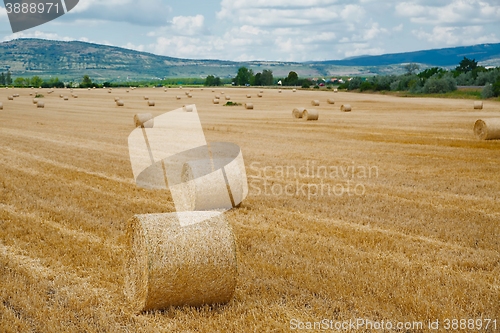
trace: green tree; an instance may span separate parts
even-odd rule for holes
[[[14,80],[14,86],[19,87],[24,87],[28,85],[29,85],[29,78],[28,80],[24,78],[20,77],[19,77]]]
[[[456,71],[459,73],[466,73],[474,70],[477,69],[478,65],[478,62],[474,59],[470,59],[466,57],[464,57],[464,59],[458,64],[460,65],[456,67]]]
[[[406,69],[406,74],[408,75],[412,75],[421,68],[420,67],[418,64],[414,63],[410,63],[404,66],[405,71]]]
[[[42,78],[41,78],[38,76],[33,76],[30,81],[30,85],[34,87],[38,87],[42,86],[43,82]]]
[[[83,88],[88,88],[93,87],[93,83],[89,76],[84,74],[82,82],[80,83],[80,87]]]
[[[240,67],[238,70],[237,76],[236,76],[234,81],[235,83],[235,85],[241,86],[245,85],[250,84],[251,79],[253,75],[253,72],[245,67]]]
[[[274,78],[271,70],[263,70],[261,77],[261,85],[265,86],[269,86],[273,85],[274,81]]]
[[[11,85],[13,82],[11,75],[10,69],[7,73],[5,80],[5,84],[7,85]]]
[[[262,86],[262,73],[257,73],[256,75],[255,73],[254,81],[254,85],[257,86]]]
[[[292,71],[290,71],[287,77],[287,78],[284,79],[283,85],[289,86],[293,86],[297,85],[298,79],[298,75],[296,72]]]
[[[212,75],[208,75],[206,79],[205,78],[205,82],[204,85],[207,86],[213,86],[214,84],[215,78],[216,77]]]
[[[3,72],[0,74],[0,85],[4,85],[3,86],[6,84],[5,75]]]

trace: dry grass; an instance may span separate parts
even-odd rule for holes
[[[264,99],[254,99],[254,112],[238,112],[212,104],[213,93],[197,91],[191,102],[197,105],[208,141],[232,141],[242,148],[250,184],[249,195],[240,207],[225,214],[235,233],[238,258],[238,281],[234,298],[225,306],[183,307],[135,315],[129,309],[123,293],[127,220],[136,214],[172,212],[174,208],[169,192],[141,190],[134,185],[126,140],[133,127],[133,114],[149,109],[155,116],[182,106],[173,93],[150,89],[130,90],[125,107],[115,108],[105,89],[77,90],[81,99],[70,105],[57,97],[62,90],[44,98],[47,106],[42,113],[36,109],[25,91],[13,89],[22,95],[15,101],[6,100],[11,90],[0,90],[0,99],[4,105],[0,132],[0,332],[288,332],[291,320],[317,321],[326,318],[340,321],[359,318],[398,321],[421,321],[450,318],[490,318],[500,320],[500,141],[477,141],[472,130],[476,120],[500,115],[500,102],[485,101],[485,110],[473,110],[468,101],[424,98],[420,99],[338,92],[334,97],[339,104],[352,103],[356,113],[343,113],[328,106],[316,107],[322,117],[316,122],[297,122],[289,115],[292,108],[314,99],[325,100],[331,92],[311,91],[284,92]],[[363,184],[365,194],[310,196],[305,194],[279,195],[262,193],[264,181],[273,189],[298,184],[348,185],[348,181]],[[348,176],[308,178],[280,173],[280,167],[302,169],[307,166],[377,166],[378,177],[362,178],[361,168]],[[161,107],[150,109],[142,99],[145,94],[162,101]],[[256,89],[230,89],[231,96],[237,101]]]

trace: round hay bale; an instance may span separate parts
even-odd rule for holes
[[[60,94],[60,98],[64,98],[64,95],[62,94]]]
[[[253,103],[245,103],[245,109],[254,109]]]
[[[142,114],[138,114],[134,115],[134,121],[135,127],[153,128],[154,126],[154,118],[152,114],[150,113],[140,113]]]
[[[258,92],[262,93],[265,91],[261,90]]]
[[[327,103],[330,104],[335,104],[335,100],[333,99],[327,99]]]
[[[108,93],[112,93],[112,89],[110,89],[109,88]]]
[[[45,105],[43,101],[38,101],[37,104],[37,108],[44,108]]]
[[[319,118],[319,112],[315,109],[307,109],[309,110],[304,110],[302,119],[306,121],[318,120]]]
[[[73,94],[73,98],[78,98],[78,95],[77,94]]]
[[[247,93],[246,98],[251,98],[251,96],[252,95],[248,94]]]
[[[213,104],[219,104],[219,102],[220,100],[215,98],[213,101]]]
[[[223,91],[221,91],[221,94],[224,95],[226,93]]]
[[[33,98],[32,102],[34,103],[32,104],[37,104],[39,100],[38,98]]]
[[[124,291],[133,311],[137,313],[144,311],[165,309],[171,306],[200,306],[204,304],[226,304],[233,296],[237,281],[237,265],[235,241],[233,232],[223,215],[217,212],[206,212],[189,212],[158,214],[136,215],[127,223],[126,234],[128,254],[126,262]],[[192,219],[194,223],[189,225],[181,225],[177,214],[183,214],[187,218]]]
[[[338,91],[338,89],[336,87],[334,90],[334,93],[337,93]]]
[[[129,93],[129,90],[126,90],[126,93]]]
[[[69,100],[68,96],[64,96],[63,98],[65,101]]]
[[[181,96],[176,96],[176,99],[179,100],[181,99]]]
[[[13,97],[16,98],[20,97],[20,95],[18,94],[13,94]]]
[[[3,110],[3,104],[4,103],[0,102],[0,110]]]
[[[320,106],[320,104],[319,100],[312,100],[311,103],[312,106]]]
[[[148,106],[151,107],[155,106],[155,102],[151,100],[148,100]]]
[[[124,106],[124,102],[121,100],[117,100],[116,103],[116,105],[121,107]]]
[[[167,89],[165,87],[164,92],[167,92]]]
[[[258,93],[257,95],[260,99],[261,97],[262,99],[263,95],[262,93]]]
[[[29,96],[32,96],[33,94],[34,93],[29,93]]]
[[[90,89],[92,88],[88,88],[88,91],[92,90]]]
[[[193,112],[193,105],[184,105],[183,108],[184,111],[187,112]]]
[[[226,100],[230,100],[232,98],[228,95],[226,95],[225,98]]]
[[[293,117],[296,118],[302,118],[303,116],[303,114],[305,110],[305,108],[294,108],[292,112]]]
[[[149,100],[149,97],[148,96],[144,96],[144,100]]]
[[[192,98],[192,94],[189,93],[187,96],[188,98]]]
[[[279,92],[277,93],[282,93],[281,89],[277,91]]]
[[[12,96],[8,96],[8,100],[14,100],[14,97]]]
[[[478,101],[474,102],[474,109],[477,109],[482,110],[483,108],[483,102],[481,101]]]
[[[119,98],[121,97],[115,97],[114,100],[115,102],[121,99]]]
[[[189,94],[188,90],[187,92],[186,90],[185,95],[188,96]]]
[[[341,105],[340,110],[344,112],[348,112],[352,111],[352,108],[350,104],[344,104],[346,105]]]
[[[291,90],[294,92],[296,92],[296,89]]]
[[[488,119],[482,119],[477,120],[474,126],[474,132],[476,137],[480,140],[496,140],[500,139],[500,118],[492,118]]]
[[[220,95],[217,95],[213,98],[217,99],[220,99]]]

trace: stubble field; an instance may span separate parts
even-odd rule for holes
[[[258,88],[193,89],[191,99],[184,94],[191,89],[170,88],[167,92],[160,89],[116,89],[76,90],[79,98],[72,98],[69,90],[57,89],[51,94],[40,88],[46,108],[39,109],[32,102],[31,89],[1,89],[0,132],[0,332],[280,332],[307,327],[309,321],[330,325],[352,321],[391,322],[392,328],[384,331],[416,332],[445,331],[446,320],[472,320],[486,332],[500,331],[500,141],[476,141],[472,129],[477,118],[500,117],[500,102],[486,101],[484,110],[473,110],[471,100],[419,99],[325,91],[264,90],[263,98],[257,98]],[[249,194],[240,207],[225,213],[236,237],[239,273],[235,297],[227,305],[175,308],[136,315],[129,310],[123,293],[125,257],[125,225],[134,214],[170,212],[175,210],[169,192],[141,190],[134,184],[126,140],[133,128],[133,114],[149,111],[156,116],[188,103],[197,106],[207,140],[233,142],[241,147],[247,170]],[[293,107],[309,107],[312,99],[321,101],[319,120],[307,122],[291,118]],[[247,110],[242,106],[225,106],[223,91],[236,103],[253,102],[255,110]],[[363,332],[377,331],[366,325],[341,331]],[[340,112],[340,104],[352,104],[351,113]],[[430,330],[427,323],[439,321],[439,330]],[[115,106],[114,97],[122,97],[125,107]],[[157,106],[148,108],[144,95],[155,101]],[[215,95],[221,95],[221,106],[211,103]],[[13,93],[21,94],[13,102],[6,99]],[[328,98],[336,99],[335,105],[326,104]],[[406,324],[406,329],[396,329],[398,323]],[[69,100],[60,99],[59,94],[69,95]]]

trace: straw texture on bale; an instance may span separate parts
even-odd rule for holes
[[[117,106],[124,106],[124,102],[121,100],[117,100],[116,103]]]
[[[126,235],[129,250],[125,273],[125,293],[134,313],[151,310],[158,310],[180,305],[199,306],[206,304],[220,304],[227,303],[234,293],[237,280],[237,269],[236,250],[233,231],[222,214],[215,212],[185,212],[181,213],[135,215],[127,224]],[[201,222],[184,226],[180,225],[177,214],[191,214],[194,221],[201,219],[195,215],[207,216]]]
[[[14,97],[12,96],[8,96],[8,100],[14,100]]]
[[[151,106],[155,106],[155,102],[151,100],[148,100],[148,106],[153,107]]]
[[[335,100],[333,99],[328,99],[327,102],[329,104],[335,104]]]
[[[292,112],[293,117],[296,118],[302,118],[303,116],[303,114],[305,110],[305,108],[294,108]]]
[[[248,109],[254,109],[253,103],[245,103],[245,108]]]
[[[307,121],[316,120],[320,119],[319,118],[319,113],[317,110],[313,109],[307,109],[309,110],[304,110],[302,118]]]
[[[481,140],[500,140],[500,118],[491,118],[489,119],[482,119],[477,120],[474,126],[474,132],[476,137]]]
[[[45,106],[43,101],[38,101],[37,104],[37,108],[44,108],[44,106]]]
[[[478,101],[474,102],[474,109],[483,109],[483,102],[481,101]]]
[[[214,99],[213,102],[213,104],[219,104],[219,99]]]
[[[349,104],[343,104],[345,105],[341,105],[341,111],[345,112],[349,112],[352,111],[351,105]]]
[[[320,106],[320,104],[319,100],[312,100],[311,103],[312,106]]]
[[[142,126],[145,128],[153,128],[154,126],[154,119],[152,114],[150,113],[140,113],[142,114],[138,114],[134,115],[134,121],[135,127],[139,127]]]

